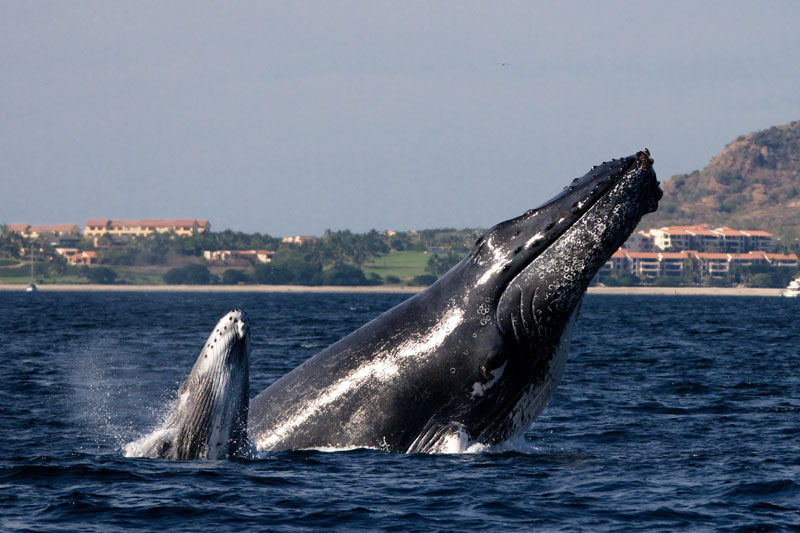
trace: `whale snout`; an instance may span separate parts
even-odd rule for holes
[[[651,158],[649,150],[645,148],[637,154],[639,167],[641,171],[645,173],[651,178],[652,184],[652,193],[647,197],[648,201],[644,209],[643,214],[651,213],[656,211],[658,207],[658,202],[663,198],[663,191],[660,186],[661,184],[656,177],[656,175],[653,169],[654,159]]]
[[[223,324],[227,323],[226,325],[230,327],[235,336],[239,339],[244,339],[249,335],[250,327],[249,319],[246,312],[238,309],[234,309],[227,314],[221,321]]]

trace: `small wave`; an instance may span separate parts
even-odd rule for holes
[[[737,497],[775,495],[783,493],[790,494],[794,494],[800,491],[800,487],[792,479],[781,479],[779,480],[760,482],[753,482],[741,483],[732,488],[724,494],[728,497]]]

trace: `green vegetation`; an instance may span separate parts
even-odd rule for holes
[[[206,285],[211,283],[213,278],[209,270],[205,265],[197,264],[191,264],[171,269],[164,274],[164,281],[168,284],[189,284]]]
[[[33,248],[37,262],[34,273],[36,282],[84,282],[140,284],[183,283],[250,283],[318,285],[324,283],[370,285],[386,283],[411,283],[418,276],[425,274],[439,276],[460,259],[464,251],[482,231],[471,229],[462,230],[443,229],[415,232],[380,232],[373,230],[359,235],[350,231],[326,231],[318,241],[301,245],[282,243],[280,239],[259,233],[251,234],[230,231],[202,233],[187,237],[178,237],[172,234],[156,234],[145,237],[124,237],[105,235],[97,240],[81,239],[77,245],[78,251],[95,251],[98,259],[93,267],[69,267],[50,243],[50,239],[28,240],[15,233],[4,231],[0,237],[0,280],[22,283],[30,280],[29,272],[25,271],[26,251]],[[262,264],[253,259],[239,257],[228,261],[206,261],[203,257],[204,250],[270,250],[276,253],[271,263]]]
[[[364,273],[361,269],[348,265],[335,265],[335,266],[322,272],[320,280],[322,285],[345,286],[363,286],[371,284],[367,279]],[[377,284],[380,284],[379,279]]]
[[[411,281],[414,277],[424,273],[429,259],[429,255],[421,251],[395,251],[375,258],[364,266],[363,270],[368,275],[375,274],[386,280],[387,283],[398,283]],[[389,281],[390,276],[394,280],[398,281]]]
[[[318,263],[313,262],[298,254],[278,256],[272,263],[257,265],[254,270],[253,277],[254,281],[261,284],[274,285],[290,284],[305,285],[319,285],[322,271],[322,266]]]
[[[234,269],[227,269],[223,274],[222,279],[222,283],[229,285],[244,283],[251,283],[252,279],[247,273],[242,270]]]
[[[790,281],[800,273],[800,269],[788,268],[772,268],[768,266],[759,265],[736,267],[731,271],[731,279],[733,283],[741,284],[749,287],[770,288],[783,288],[787,286]]]
[[[660,276],[655,278],[654,278],[651,284],[655,287],[676,287],[685,285],[684,281],[682,278],[675,276]]]
[[[87,272],[87,278],[91,283],[106,284],[113,284],[118,274],[113,269],[106,267],[100,266],[98,267],[89,268]]]
[[[116,283],[120,283],[136,285],[153,285],[164,284],[163,276],[169,268],[163,267],[127,267],[115,266],[111,267],[117,274]]]
[[[463,256],[452,251],[449,251],[446,255],[432,254],[429,258],[427,262],[425,271],[437,278],[447,272],[461,260]]]
[[[641,284],[641,280],[634,274],[624,271],[617,271],[602,279],[603,284],[610,287],[623,286],[637,286]]]
[[[416,286],[429,286],[437,280],[436,276],[429,274],[419,275],[414,277],[410,284]]]

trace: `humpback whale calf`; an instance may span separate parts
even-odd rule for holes
[[[246,430],[249,394],[249,358],[250,354],[249,323],[246,313],[234,309],[221,318],[213,330],[188,376],[180,387],[177,400],[162,426],[148,435],[125,446],[123,452],[124,456],[184,460],[200,459],[219,460],[248,454],[248,446]]]
[[[464,259],[430,287],[374,319],[289,372],[249,401],[248,436],[258,451],[311,448],[369,447],[399,452],[449,451],[455,442],[462,449],[473,444],[495,445],[523,433],[544,407],[563,375],[572,330],[586,289],[594,275],[629,236],[643,215],[656,209],[661,193],[648,150],[595,166],[549,202],[518,217],[496,225],[483,235]]]

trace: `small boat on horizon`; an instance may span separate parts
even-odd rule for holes
[[[26,289],[26,292],[37,292],[38,288],[34,280],[34,266],[33,245],[31,245],[30,260],[30,283]]]

